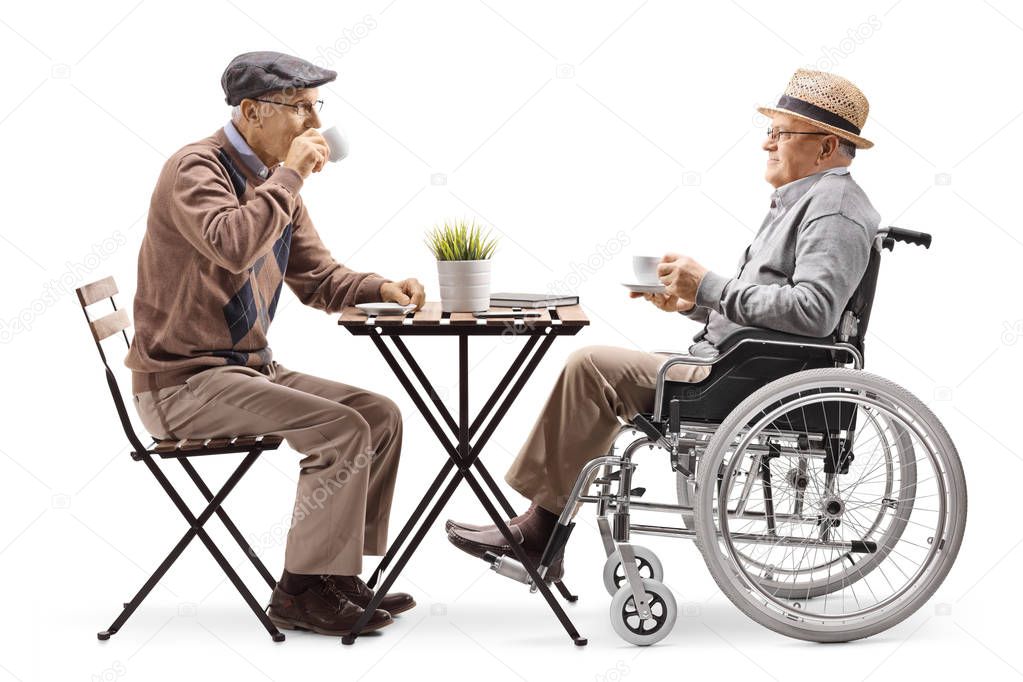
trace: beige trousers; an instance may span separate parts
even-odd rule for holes
[[[535,425],[505,477],[506,482],[516,491],[549,511],[560,512],[565,505],[580,471],[587,461],[607,453],[621,424],[620,419],[629,420],[639,412],[652,412],[657,372],[667,356],[608,346],[590,346],[579,349],[570,355]],[[678,364],[668,370],[668,378],[675,381],[697,382],[705,378],[711,370],[706,366]]]
[[[285,568],[292,573],[354,575],[361,573],[363,554],[380,555],[386,551],[388,521],[402,441],[401,411],[389,398],[363,389],[293,371],[273,361],[264,371],[240,366],[217,367],[197,373],[184,384],[135,395],[134,401],[143,423],[153,436],[161,438],[198,438],[277,433],[286,439],[291,448],[305,455],[301,461],[296,500],[285,552]]]

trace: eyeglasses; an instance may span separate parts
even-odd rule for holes
[[[315,112],[319,112],[322,110],[323,100],[317,100],[313,102],[303,101],[296,103],[277,102],[270,100],[253,98],[254,101],[290,107],[296,109],[302,116],[306,117]]]
[[[829,135],[832,133],[822,132],[801,132],[782,130],[776,129],[772,127],[768,127],[766,133],[768,138],[772,141],[776,142],[780,140],[788,139],[788,137],[783,137],[781,136],[798,135]]]

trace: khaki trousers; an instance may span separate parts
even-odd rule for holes
[[[536,423],[505,477],[506,482],[515,490],[545,509],[559,513],[565,505],[580,471],[588,461],[607,453],[621,424],[619,419],[630,420],[639,412],[652,412],[657,372],[667,356],[608,346],[590,346],[579,349],[570,355]],[[675,381],[698,382],[710,373],[708,366],[678,364],[669,369],[668,378]]]
[[[216,367],[191,376],[185,384],[137,394],[134,401],[143,423],[153,436],[161,438],[198,438],[277,433],[286,439],[291,448],[306,456],[301,460],[297,494],[285,552],[285,568],[291,573],[357,575],[362,571],[362,554],[381,555],[386,551],[388,521],[401,447],[402,425],[400,410],[390,399],[370,391],[293,371],[273,362],[263,370],[239,366]]]

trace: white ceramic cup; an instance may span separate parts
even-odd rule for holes
[[[657,273],[657,267],[661,260],[661,256],[633,256],[633,268],[634,274],[637,279],[637,283],[655,285],[660,283]]]
[[[329,148],[329,160],[332,162],[337,162],[347,157],[349,152],[349,145],[345,136],[337,126],[333,126],[325,130],[320,131]]]

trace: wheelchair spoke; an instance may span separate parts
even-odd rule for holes
[[[711,466],[718,471],[718,486],[712,486],[712,507],[727,512],[716,516],[722,552],[732,557],[736,568],[747,575],[760,599],[791,612],[799,619],[867,617],[886,608],[908,590],[933,560],[935,543],[947,511],[941,468],[933,466],[936,450],[916,434],[917,425],[883,403],[873,391],[834,390],[820,385],[761,405],[732,436],[728,452]],[[923,498],[939,502],[927,508],[918,504]],[[760,480],[751,493],[746,489],[752,480]],[[743,505],[736,504],[742,491]]]

